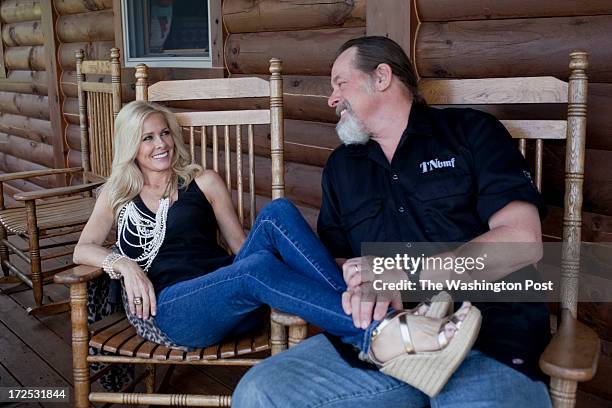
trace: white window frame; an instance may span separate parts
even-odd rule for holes
[[[210,0],[206,0],[208,7],[208,17],[209,21],[208,30],[208,40],[209,57],[203,57],[174,56],[162,57],[130,57],[130,46],[129,35],[130,31],[128,25],[128,2],[133,0],[121,0],[122,32],[123,30],[124,63],[125,67],[134,67],[139,64],[143,63],[150,67],[202,68],[212,68],[212,55],[213,51],[212,46],[211,17]]]

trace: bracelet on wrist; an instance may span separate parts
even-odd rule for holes
[[[126,256],[120,253],[112,252],[106,256],[103,261],[102,266],[103,270],[109,275],[111,279],[120,279],[122,275],[120,272],[114,270],[114,266],[116,262],[123,258],[127,258]]]

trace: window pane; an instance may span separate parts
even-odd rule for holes
[[[130,58],[203,57],[209,57],[209,31],[208,2],[200,0],[136,0],[127,2],[128,19],[127,19],[130,49]]]

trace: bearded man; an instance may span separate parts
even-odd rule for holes
[[[483,272],[481,278],[493,281],[509,276],[537,261],[541,255],[541,231],[539,213],[544,207],[540,196],[532,183],[523,158],[503,125],[490,115],[472,109],[435,109],[427,106],[417,92],[416,77],[409,59],[399,45],[385,37],[364,37],[348,41],[338,51],[331,73],[332,93],[328,102],[340,117],[336,130],[343,144],[332,153],[324,169],[322,181],[323,198],[318,223],[319,237],[342,266],[348,289],[343,296],[344,311],[352,315],[355,326],[366,327],[374,319],[381,319],[390,307],[388,298],[362,301],[360,287],[365,283],[350,273],[351,266],[361,263],[361,243],[368,242],[527,242],[534,250],[521,253],[507,265]],[[255,366],[245,375],[234,393],[233,405],[237,407],[351,407],[375,405],[381,407],[551,407],[545,380],[538,367],[538,360],[550,337],[547,306],[541,303],[476,303],[483,315],[482,327],[474,348],[438,395],[432,399],[415,388],[383,374],[374,367],[357,359],[354,353],[329,336],[320,334]],[[439,271],[422,271],[421,279],[440,280]]]

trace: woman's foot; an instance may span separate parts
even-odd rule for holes
[[[423,304],[419,310],[419,315],[411,315],[408,321],[408,328],[410,339],[414,352],[427,352],[439,350],[445,346],[452,338],[458,329],[458,325],[465,319],[471,307],[470,302],[464,302],[461,307],[453,316],[450,320],[445,318],[432,318],[421,315],[421,311],[425,314],[427,306]],[[393,318],[372,340],[370,352],[377,361],[384,363],[398,356],[407,352],[399,318]]]

